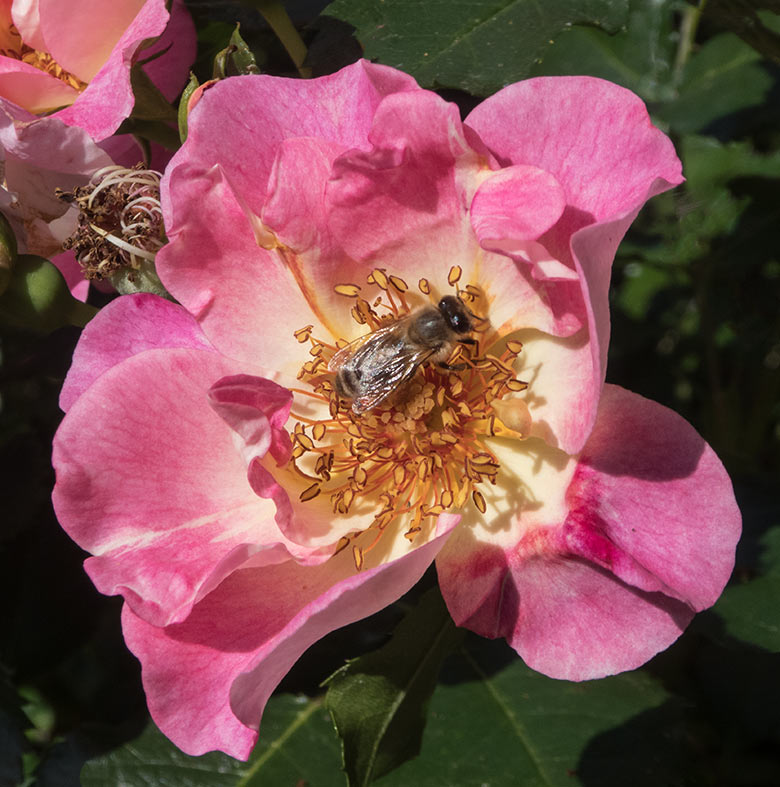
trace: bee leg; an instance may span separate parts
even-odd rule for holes
[[[458,364],[451,364],[444,362],[437,362],[437,366],[442,370],[455,371],[461,371],[468,368],[468,364],[464,363]]]
[[[470,345],[476,345],[478,341],[472,338],[461,338],[463,339],[458,339],[458,342],[463,344]]]

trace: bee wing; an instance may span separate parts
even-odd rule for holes
[[[370,342],[378,341],[397,328],[398,323],[394,323],[383,327],[375,331],[364,335],[352,341],[337,351],[328,363],[328,370],[331,372],[338,372],[350,358],[354,357],[360,349]]]
[[[352,409],[357,414],[361,414],[376,407],[396,390],[401,385],[413,375],[419,366],[433,354],[434,350],[416,348],[405,346],[392,357],[376,367],[368,378],[361,381],[364,391],[353,400]]]

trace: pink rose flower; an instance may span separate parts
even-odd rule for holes
[[[174,0],[169,15],[165,0],[69,0],[0,0],[0,96],[35,115],[51,113],[68,125],[82,127],[97,141],[111,136],[132,110],[134,102],[130,81],[130,68],[134,60],[149,57],[168,48],[166,52],[143,68],[167,99],[172,101],[182,88],[195,53],[195,35],[193,23],[181,0]],[[160,37],[151,48],[141,49],[142,41]]]
[[[442,592],[455,622],[489,637],[505,637],[531,667],[557,678],[584,680],[635,668],[676,639],[696,612],[714,603],[729,576],[741,523],[729,479],[714,453],[688,423],[668,409],[604,381],[609,325],[607,292],[614,249],[646,199],[682,181],[679,160],[636,96],[612,84],[586,77],[536,79],[510,86],[483,102],[463,123],[456,108],[393,69],[360,62],[331,76],[306,82],[261,76],[226,79],[204,93],[189,119],[189,138],[166,171],[161,195],[169,243],[156,255],[159,275],[180,306],[149,295],[120,297],[86,327],[61,396],[65,417],[54,444],[56,512],[67,532],[91,554],[85,568],[101,592],[124,596],[123,628],[127,644],[140,660],[151,715],[167,736],[190,755],[218,749],[243,759],[251,752],[267,698],[300,654],[322,635],[383,608],[408,590],[435,559]],[[458,296],[473,314],[477,347],[459,344],[448,371],[428,363],[381,404],[357,415],[350,400],[337,396],[328,364],[338,345],[379,329],[395,335],[394,321],[446,295]],[[398,348],[377,365],[381,371],[399,360]]]

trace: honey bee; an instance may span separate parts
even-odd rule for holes
[[[444,369],[456,368],[446,363],[457,343],[475,345],[476,341],[468,336],[474,329],[474,320],[480,320],[468,308],[459,297],[448,295],[441,298],[437,306],[426,306],[392,323],[355,340],[338,351],[329,362],[329,371],[335,373],[334,387],[339,395],[352,400],[352,411],[359,415],[376,407],[413,377],[420,365],[431,361]]]

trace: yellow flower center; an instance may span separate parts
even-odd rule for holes
[[[15,26],[11,24],[9,31],[15,43],[11,48],[0,49],[0,55],[18,60],[34,67],[56,78],[80,92],[87,88],[87,84],[60,66],[49,53],[33,49],[23,42]]]
[[[496,435],[524,436],[504,425],[497,413],[509,404],[503,398],[528,386],[516,378],[512,366],[523,345],[516,341],[494,342],[502,349],[497,353],[482,353],[478,345],[457,344],[446,363],[448,370],[426,363],[388,399],[369,411],[355,414],[351,401],[338,395],[328,366],[331,359],[347,342],[341,339],[334,344],[313,337],[310,324],[294,333],[299,343],[309,343],[312,360],[304,363],[297,378],[308,386],[294,392],[328,405],[329,417],[318,421],[294,414],[292,467],[308,483],[299,498],[305,502],[323,494],[329,495],[334,514],[344,514],[368,504],[376,515],[367,530],[374,531],[374,538],[352,546],[356,569],[362,568],[365,553],[373,547],[392,523],[403,523],[405,537],[412,542],[424,528],[433,526],[439,513],[460,509],[470,501],[482,514],[487,506],[479,487],[486,482],[494,485],[501,466],[485,440]],[[339,295],[356,300],[351,312],[354,321],[373,332],[400,321],[413,312],[406,298],[408,283],[378,268],[369,273],[367,283],[381,291],[372,301],[362,298],[359,284],[339,284],[334,289]],[[450,269],[449,282],[468,309],[485,323],[478,313],[483,293],[473,283],[460,290],[461,269],[457,266]],[[431,288],[427,279],[420,279],[418,287],[423,296],[430,296]],[[354,536],[344,536],[338,546],[339,552],[355,540]]]

